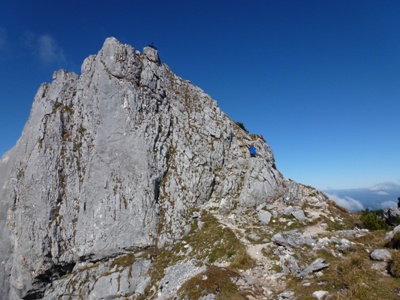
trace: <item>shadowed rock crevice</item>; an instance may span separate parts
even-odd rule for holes
[[[71,273],[76,263],[69,263],[71,264],[59,265],[54,265],[49,269],[48,269],[33,279],[32,284],[32,289],[28,290],[25,295],[21,298],[25,300],[30,300],[43,299],[46,290],[51,283],[61,277],[67,274]]]

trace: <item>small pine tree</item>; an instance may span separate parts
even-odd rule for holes
[[[363,223],[364,228],[371,230],[385,230],[389,229],[389,227],[384,220],[378,217],[378,215],[373,212],[369,212],[367,211],[362,214],[361,218],[360,218]]]

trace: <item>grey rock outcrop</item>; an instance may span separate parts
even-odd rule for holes
[[[386,222],[388,224],[391,226],[394,226],[399,225],[400,221],[400,208],[396,207],[392,207],[385,209],[382,213],[382,217]]]
[[[303,211],[300,209],[296,209],[298,210],[295,210],[291,213],[293,216],[294,217],[298,220],[301,221],[305,220],[305,216]]]
[[[326,298],[329,294],[329,292],[321,290],[313,292],[312,296],[318,299],[319,300],[326,299]]]
[[[166,268],[164,278],[160,281],[159,286],[158,299],[169,299],[174,296],[181,285],[186,281],[195,275],[205,271],[207,267],[203,266],[201,267],[197,266],[195,261],[190,260],[187,262],[182,263]]]
[[[270,220],[271,220],[272,214],[269,212],[264,210],[260,210],[259,212],[258,210],[257,216],[258,214],[258,219],[261,223],[265,224],[269,224]]]
[[[306,237],[304,236],[296,230],[285,232],[275,234],[272,238],[272,240],[275,244],[286,247],[291,248],[296,248],[300,246],[305,244],[308,245],[312,245],[316,242],[310,237]]]
[[[397,226],[396,226],[393,230],[388,233],[387,234],[385,238],[387,240],[392,240],[399,231],[400,233],[400,225],[399,225]]]
[[[299,277],[304,277],[308,275],[309,273],[318,271],[326,268],[330,266],[330,264],[325,262],[325,260],[321,258],[319,258],[314,261],[302,271],[299,273]]]
[[[391,260],[392,258],[392,254],[386,249],[375,249],[370,255],[371,259],[374,260],[379,261],[383,261],[387,262]]]
[[[328,198],[322,193],[284,178],[276,168],[273,153],[261,136],[249,135],[219,109],[216,103],[199,88],[175,75],[160,59],[155,48],[146,47],[142,54],[129,45],[124,45],[113,38],[108,38],[97,55],[90,56],[83,62],[81,75],[61,70],[54,73],[53,82],[43,84],[36,94],[29,119],[16,146],[3,156],[0,163],[0,289],[4,299],[63,299],[61,294],[87,299],[136,297],[150,291],[155,298],[161,278],[150,277],[150,271],[154,266],[151,251],[172,245],[190,232],[197,219],[193,217],[205,206],[212,210],[225,215],[235,210],[239,212],[273,201],[288,205],[314,207],[322,210],[327,207]],[[180,271],[179,266],[189,266],[182,275],[185,280],[201,272],[202,268],[195,266],[188,260],[168,269],[165,276],[175,276],[173,270]],[[274,242],[293,247],[313,241],[306,238],[300,240],[294,233],[288,236],[275,236]],[[159,298],[171,297],[183,283],[181,279],[168,291],[160,292]],[[251,159],[247,148],[251,144],[257,147],[257,157]],[[264,213],[259,219],[267,225],[271,216]],[[302,210],[293,215],[298,219],[304,219]]]

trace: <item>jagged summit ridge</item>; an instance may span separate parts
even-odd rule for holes
[[[248,134],[219,109],[215,101],[193,84],[177,76],[162,62],[154,48],[146,47],[141,53],[130,46],[122,44],[114,38],[107,38],[100,52],[85,59],[80,76],[63,70],[55,72],[51,83],[44,83],[36,94],[29,119],[16,146],[4,155],[0,164],[0,239],[0,287],[7,299],[55,299],[72,292],[92,300],[104,295],[108,279],[109,296],[128,295],[136,297],[152,284],[148,274],[153,262],[147,257],[135,257],[135,263],[115,273],[107,261],[153,247],[160,249],[174,244],[189,233],[202,208],[217,215],[241,214],[245,211],[280,201],[271,211],[283,211],[289,205],[301,207],[306,203],[311,207],[327,208],[327,199],[322,193],[285,179],[276,168],[273,153],[262,137]],[[258,151],[256,158],[251,158],[247,150],[249,145],[255,145]],[[126,279],[125,283],[112,283],[118,276]],[[189,270],[196,270],[189,262],[182,262]],[[89,275],[96,279],[83,280]]]

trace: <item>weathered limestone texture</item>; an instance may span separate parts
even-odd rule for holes
[[[188,234],[201,207],[217,208],[217,212],[226,215],[234,210],[238,212],[280,199],[281,204],[325,206],[328,198],[313,189],[285,179],[276,168],[272,151],[261,136],[249,135],[219,109],[216,103],[199,88],[175,75],[160,59],[155,48],[146,47],[142,53],[109,37],[97,55],[90,56],[83,62],[81,76],[62,70],[54,73],[53,82],[43,84],[36,94],[29,119],[16,146],[2,157],[0,165],[0,287],[2,299],[91,299],[135,297],[144,293],[152,279],[148,274],[153,262],[147,249],[167,247]],[[188,262],[179,264],[188,267],[185,271],[185,278],[196,275],[200,267]],[[247,147],[252,144],[257,147],[257,158],[250,158]],[[261,221],[268,225],[271,215],[265,211],[259,216]],[[299,219],[306,218],[301,208],[292,213]]]

